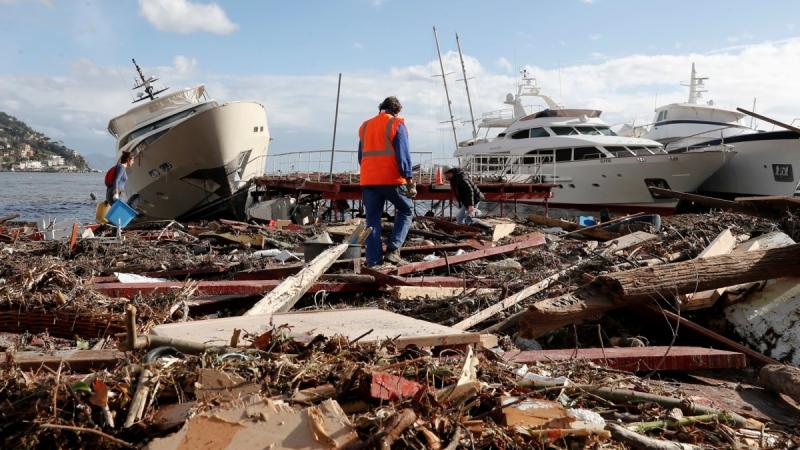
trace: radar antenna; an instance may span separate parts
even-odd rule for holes
[[[696,75],[695,64],[693,61],[691,72],[691,77],[689,83],[681,83],[682,87],[683,86],[689,87],[689,94],[688,103],[693,104],[697,104],[699,99],[701,99],[703,93],[707,92],[707,90],[702,88],[706,87],[705,86],[704,82],[710,78],[706,77],[699,77]]]
[[[158,80],[158,78],[152,77],[146,78],[141,69],[133,58],[131,59],[139,76],[140,81],[136,80],[133,90],[144,88],[144,93],[140,92],[137,94],[137,98],[132,102],[135,103],[146,99],[155,100],[156,96],[170,88],[165,87],[159,90],[155,90],[153,83]]]

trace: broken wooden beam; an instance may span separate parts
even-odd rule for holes
[[[645,299],[659,296],[668,298],[676,294],[691,293],[746,282],[800,275],[800,243],[786,247],[748,252],[736,255],[723,255],[653,267],[648,267],[611,274],[601,275],[596,278],[594,283],[617,300],[628,302],[638,299]]]
[[[54,370],[58,369],[61,364],[77,373],[88,373],[92,371],[112,368],[118,363],[127,359],[124,353],[114,349],[92,350],[61,350],[49,352],[26,351],[20,352],[6,352],[0,353],[0,366],[14,365],[24,371],[35,371],[44,366]]]
[[[242,280],[240,281],[215,281],[181,282],[129,283],[105,283],[89,285],[87,287],[96,292],[112,297],[121,297],[132,298],[138,295],[149,295],[164,294],[172,292],[178,292],[189,287],[195,287],[194,296],[205,295],[209,296],[224,295],[238,295],[259,296],[271,291],[280,284],[282,280]],[[377,288],[376,284],[345,283],[339,282],[317,282],[310,286],[308,292],[316,292],[323,290],[330,292],[362,292],[371,291]]]
[[[532,365],[533,363],[569,360],[584,360],[615,369],[635,372],[659,370],[664,371],[687,371],[709,369],[740,369],[746,367],[746,358],[743,353],[696,347],[674,346],[657,346],[653,347],[633,347],[621,348],[617,347],[522,351],[505,352],[502,357],[509,362]]]
[[[539,225],[543,225],[549,227],[559,227],[566,231],[576,231],[587,237],[602,241],[606,241],[620,237],[620,234],[611,232],[598,228],[592,228],[586,229],[576,223],[535,214],[526,216],[528,220]]]
[[[567,273],[571,269],[566,269],[548,277],[498,302],[455,324],[453,328],[464,330],[468,329],[490,318],[496,314],[536,294],[546,289]]]
[[[427,270],[459,264],[500,254],[508,253],[545,244],[544,236],[540,235],[525,241],[469,252],[459,255],[449,256],[443,257],[433,261],[426,261],[404,265],[397,268],[397,274],[402,275]]]
[[[261,299],[250,309],[243,314],[246,316],[268,314],[290,310],[297,302],[311,287],[314,283],[348,248],[349,243],[343,243],[325,250],[308,263],[305,268],[296,274],[287,278]]]
[[[796,401],[800,403],[800,369],[791,366],[780,364],[770,364],[762,367],[759,373],[759,384],[766,389],[780,394],[784,394]]]
[[[608,256],[612,255],[617,252],[631,248],[641,244],[659,238],[655,235],[641,231],[635,231],[635,232],[627,234],[611,240],[605,243],[601,246],[600,250],[603,255]]]
[[[727,200],[695,194],[687,193],[660,188],[650,187],[649,189],[652,193],[661,197],[670,198],[693,202],[707,207],[746,213],[752,212],[750,208],[734,201]]]
[[[744,282],[800,275],[800,243],[787,247],[749,252],[738,255],[724,255],[651,267],[645,267],[596,277],[592,283],[573,292],[556,298],[546,299],[531,306],[520,318],[521,330],[524,337],[535,337],[587,318],[596,317],[609,310],[638,303],[652,298],[673,298],[677,295],[718,288]]]
[[[682,301],[681,310],[693,310],[707,308],[713,306],[717,299],[724,293],[726,288],[724,287],[711,290],[707,290],[685,295]],[[730,254],[736,245],[736,239],[728,228],[719,234],[697,257],[697,259],[704,259],[709,257]]]

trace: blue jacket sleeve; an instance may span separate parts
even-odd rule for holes
[[[396,135],[393,142],[397,159],[400,175],[406,178],[410,178],[413,176],[411,159],[408,138],[408,133],[405,124],[399,124]]]
[[[126,169],[122,164],[118,164],[116,169],[114,183],[114,189],[118,191],[123,191],[125,188],[125,183],[127,179]]]

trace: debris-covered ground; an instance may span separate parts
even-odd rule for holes
[[[75,238],[55,242],[12,222],[0,223],[0,432],[4,448],[435,448],[796,448],[800,443],[799,379],[792,338],[800,296],[791,277],[799,275],[786,217],[715,212],[658,217],[638,215],[628,220],[586,229],[534,215],[527,220],[485,219],[477,226],[457,225],[444,219],[418,218],[402,253],[408,264],[367,269],[356,259],[336,260],[337,242],[357,241],[363,230],[356,221],[302,226],[221,221],[187,224],[146,223],[124,231],[121,241],[110,228],[79,228]],[[303,243],[324,233],[334,242],[310,264],[303,261]],[[312,322],[332,310],[366,321]],[[685,277],[686,267],[697,267],[695,289]]]

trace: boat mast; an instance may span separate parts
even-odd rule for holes
[[[473,135],[473,139],[477,137],[477,130],[475,124],[475,120],[471,100],[469,88],[468,83],[468,78],[466,73],[462,50],[460,43],[460,39],[457,31],[455,34],[461,65],[463,77],[469,108]]]
[[[441,75],[443,82],[447,101],[448,109],[450,117],[449,121],[452,129],[454,141],[456,148],[458,148],[458,141],[455,126],[455,122],[454,117],[452,111],[452,106],[446,81],[446,74],[445,74],[440,50],[438,36],[435,26],[434,25],[433,32],[441,71]]]
[[[144,88],[146,95],[138,94],[140,97],[133,101],[133,104],[146,99],[155,100],[155,96],[167,90],[169,88],[164,88],[160,90],[156,91],[152,84],[159,79],[152,77],[146,79],[140,67],[132,57],[132,61],[135,67],[141,81],[136,83],[132,90]]]
[[[695,63],[693,61],[691,72],[691,76],[689,84],[681,84],[689,87],[689,93],[688,104],[697,104],[699,99],[703,96],[701,94],[708,91],[704,89],[704,83],[709,77],[696,77]]]

